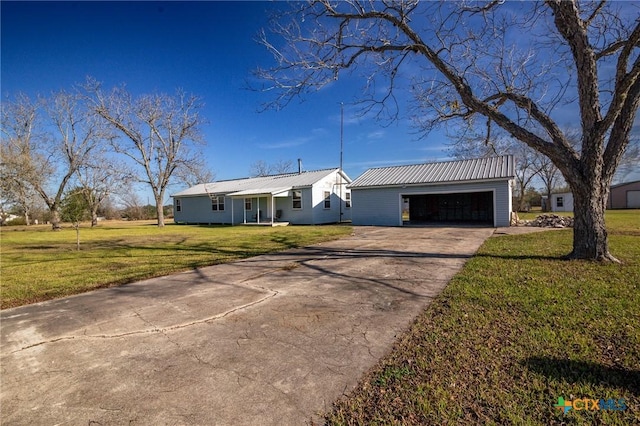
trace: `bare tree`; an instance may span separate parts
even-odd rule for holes
[[[0,150],[0,201],[3,212],[12,206],[16,207],[24,217],[26,226],[31,224],[31,207],[33,204],[33,198],[37,195],[31,186],[20,177],[21,173],[21,162],[20,153],[16,151],[17,146],[14,145],[10,139],[3,138]]]
[[[514,157],[515,165],[514,169],[515,175],[515,185],[514,198],[515,200],[514,211],[527,211],[527,192],[536,177],[540,171],[540,166],[535,162],[537,152],[526,145],[521,144],[512,138],[508,137],[496,137],[495,135],[487,139],[483,139],[481,135],[473,134],[467,134],[462,136],[454,143],[449,151],[454,158],[463,159],[480,158],[490,156],[512,154]]]
[[[101,206],[112,194],[123,193],[125,188],[129,189],[129,184],[133,178],[133,174],[126,165],[114,158],[108,155],[107,151],[101,150],[99,154],[93,155],[90,163],[79,168],[76,174],[79,185],[82,189],[80,193],[85,199],[89,211],[91,216],[91,227],[97,226],[98,221],[98,211]]]
[[[559,170],[548,157],[545,156],[538,152],[536,152],[532,162],[538,170],[538,175],[544,186],[544,193],[548,199],[544,206],[544,211],[549,211],[551,207],[550,203],[552,194],[562,182],[562,176]]]
[[[115,88],[108,93],[103,92],[99,84],[90,80],[85,87],[90,96],[94,111],[122,134],[122,138],[114,141],[113,146],[116,152],[129,157],[140,170],[137,179],[151,188],[156,206],[158,227],[164,227],[163,201],[165,192],[177,170],[195,169],[201,155],[193,151],[194,145],[201,142],[200,126],[204,123],[198,112],[202,104],[198,98],[178,90],[174,96],[162,94],[143,95],[135,98],[123,87]]]
[[[144,218],[144,209],[141,198],[137,192],[131,187],[130,190],[123,193],[120,197],[121,204],[123,205],[123,217],[125,217],[129,220],[139,220]]]
[[[250,176],[256,177],[259,176],[267,176],[277,174],[282,174],[289,173],[293,171],[293,162],[290,160],[280,160],[274,163],[270,164],[263,160],[258,160],[251,164],[249,170]]]
[[[403,81],[405,65],[411,66],[411,75],[404,78],[415,95],[416,123],[426,132],[444,121],[454,120],[463,125],[482,122],[488,130],[499,127],[513,137],[550,158],[562,173],[573,192],[575,213],[573,249],[569,257],[617,261],[610,253],[604,215],[610,183],[627,145],[640,100],[640,23],[637,3],[548,0],[544,2],[507,2],[496,0],[486,2],[340,1],[320,0],[293,6],[291,14],[278,17],[272,30],[275,40],[285,39],[284,45],[276,45],[265,36],[261,41],[273,54],[277,63],[273,68],[256,70],[266,88],[277,94],[271,106],[279,108],[298,96],[318,89],[338,78],[342,71],[359,67],[366,74],[364,104],[392,112],[398,107],[396,92]],[[582,123],[580,150],[573,149],[558,123],[559,112],[568,113],[570,103],[576,109],[574,122]]]
[[[44,163],[44,159],[33,154],[36,149],[36,143],[34,135],[34,128],[37,124],[38,110],[38,105],[23,95],[18,95],[15,100],[2,103],[2,134],[0,154],[0,188],[3,200],[7,202],[14,203],[21,207],[24,213],[26,225],[30,224],[30,212],[31,200],[36,193],[32,185],[35,180],[42,177],[44,170],[37,166]]]
[[[456,135],[449,135],[454,141],[448,149],[449,154],[454,158],[459,159],[467,159],[480,158],[512,154],[511,150],[514,146],[514,139],[506,137],[498,137],[495,135],[491,138],[487,140],[481,135],[476,132],[466,132]]]
[[[13,162],[9,167],[12,171],[14,180],[23,190],[33,190],[43,199],[50,211],[53,230],[60,230],[60,206],[66,187],[81,166],[88,164],[92,151],[103,135],[99,124],[85,106],[78,95],[62,91],[35,102],[25,96],[20,95],[13,101],[3,103],[3,134],[7,135],[6,142],[8,153],[14,157]],[[50,127],[52,132],[46,132]]]
[[[184,164],[184,167],[176,169],[175,174],[178,181],[190,187],[199,184],[213,182],[215,178],[215,173],[210,170],[202,158],[193,158],[193,161]]]
[[[613,179],[615,183],[621,183],[625,181],[630,174],[636,173],[640,173],[640,135],[636,135],[631,140],[624,153],[620,162],[620,164]]]
[[[515,195],[516,203],[515,210],[519,212],[526,211],[528,210],[526,195],[534,180],[538,176],[540,172],[539,166],[536,162],[536,152],[527,146],[520,144],[514,147],[514,151],[515,167],[514,167],[516,187]]]

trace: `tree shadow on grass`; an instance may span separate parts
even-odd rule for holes
[[[621,367],[612,367],[592,362],[571,360],[549,357],[531,357],[522,362],[526,367],[533,371],[544,375],[555,380],[576,384],[591,384],[605,386],[613,388],[624,388],[636,395],[640,395],[640,370],[634,370]]]
[[[507,254],[488,254],[485,253],[481,254],[476,254],[475,257],[478,258],[489,258],[507,260],[547,260],[562,261],[571,260],[565,255],[560,255],[556,256],[548,255],[541,255],[529,254],[525,255]]]

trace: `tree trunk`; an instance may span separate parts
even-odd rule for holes
[[[517,203],[516,210],[517,212],[521,212],[525,211],[525,193],[526,185],[524,185],[522,181],[520,181],[519,186],[519,194],[517,198]]]
[[[97,212],[98,211],[92,210],[91,215],[91,226],[92,228],[98,225],[98,221]]]
[[[156,203],[157,219],[157,226],[160,227],[164,227],[165,223],[164,222],[164,207],[162,201],[162,197],[156,197],[155,199]]]
[[[552,210],[551,202],[552,200],[552,192],[551,188],[547,188],[547,200],[545,206],[546,207],[542,210],[545,212],[551,212]]]
[[[574,201],[574,219],[573,242],[573,250],[567,257],[574,259],[586,259],[603,261],[620,262],[609,253],[608,238],[604,217],[609,188],[608,184],[589,184],[585,182],[578,182],[571,185]]]
[[[50,209],[51,217],[52,230],[57,231],[58,231],[62,228],[61,227],[60,222],[61,224],[60,214],[57,208],[52,208]]]

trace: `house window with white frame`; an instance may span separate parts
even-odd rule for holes
[[[330,209],[331,207],[331,192],[327,191],[324,191],[324,209]]]
[[[350,208],[351,206],[351,194],[350,192],[346,192],[345,195],[345,206],[346,208]]]
[[[181,199],[176,199],[175,202],[176,211],[179,212],[181,211]]]
[[[557,207],[563,207],[563,200],[564,202],[563,197],[557,197],[556,202]]]
[[[295,209],[302,209],[302,191],[300,190],[294,190],[292,193],[292,208]]]
[[[212,210],[215,211],[223,211],[225,210],[224,201],[224,197],[222,196],[213,196],[215,197],[211,197],[212,203]]]
[[[251,211],[252,209],[252,199],[250,198],[245,198],[244,201],[245,211]]]

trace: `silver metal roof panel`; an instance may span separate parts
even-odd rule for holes
[[[224,195],[232,193],[244,192],[254,194],[262,194],[271,193],[274,189],[283,190],[294,188],[310,187],[315,183],[339,169],[335,168],[297,173],[291,173],[258,177],[220,181],[203,184],[199,184],[185,190],[176,193],[171,196],[176,197],[210,195]],[[346,182],[350,182],[348,176],[343,172]]]
[[[356,188],[425,184],[447,183],[480,180],[510,179],[515,176],[513,155],[474,159],[420,164],[401,166],[385,167],[369,169],[351,183],[348,188]]]

